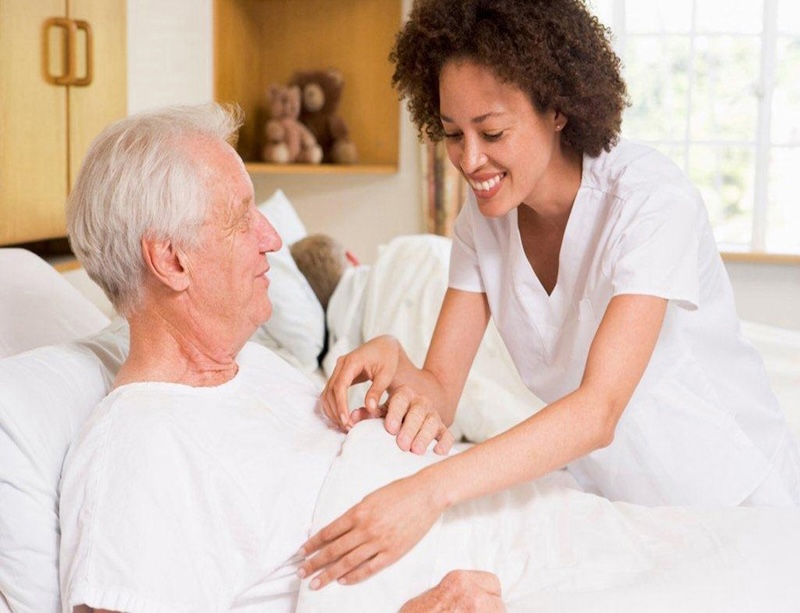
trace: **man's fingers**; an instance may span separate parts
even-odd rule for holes
[[[476,584],[484,591],[499,597],[502,596],[502,589],[500,581],[497,575],[493,573],[485,571],[474,570],[472,571],[464,571],[471,573]]]

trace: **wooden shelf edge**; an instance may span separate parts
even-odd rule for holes
[[[722,258],[724,262],[748,263],[782,265],[800,265],[800,254],[779,254],[755,252],[721,252]]]
[[[356,174],[395,174],[399,171],[396,164],[362,164],[346,165],[324,164],[272,164],[257,162],[246,162],[246,168],[250,174],[296,174],[319,175],[330,175],[339,174],[343,175]]]

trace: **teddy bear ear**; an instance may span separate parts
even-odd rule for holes
[[[337,87],[341,86],[343,79],[343,75],[338,69],[334,68],[330,68],[326,71],[328,76],[332,79]]]

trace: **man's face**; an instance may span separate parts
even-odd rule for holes
[[[189,255],[191,282],[188,292],[193,308],[205,328],[211,324],[224,337],[234,335],[237,341],[246,341],[259,325],[268,319],[272,310],[267,290],[269,282],[266,274],[269,269],[266,254],[281,248],[281,240],[274,228],[255,206],[252,182],[236,152],[229,145],[209,140],[202,140],[195,151],[207,171],[205,179],[212,195],[211,202],[198,245]]]

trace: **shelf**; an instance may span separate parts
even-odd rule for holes
[[[220,102],[235,102],[245,111],[245,123],[241,131],[238,148],[251,173],[322,174],[393,173],[397,171],[399,155],[400,102],[391,85],[392,67],[388,57],[402,19],[402,4],[400,0],[228,0],[215,0],[214,17],[215,99]],[[358,165],[278,165],[261,163],[259,157],[266,114],[267,91],[270,83],[288,84],[295,71],[328,68],[340,69],[344,79],[344,88],[338,113],[347,123],[359,156]]]
[[[368,165],[362,164],[346,165],[324,164],[271,164],[259,162],[246,162],[246,168],[250,174],[329,174],[333,175],[340,174],[393,174],[397,172],[397,166],[389,164],[382,165],[378,164]]]
[[[722,252],[721,254],[723,261],[728,262],[785,265],[800,265],[800,255],[796,254],[785,254],[754,252]]]

